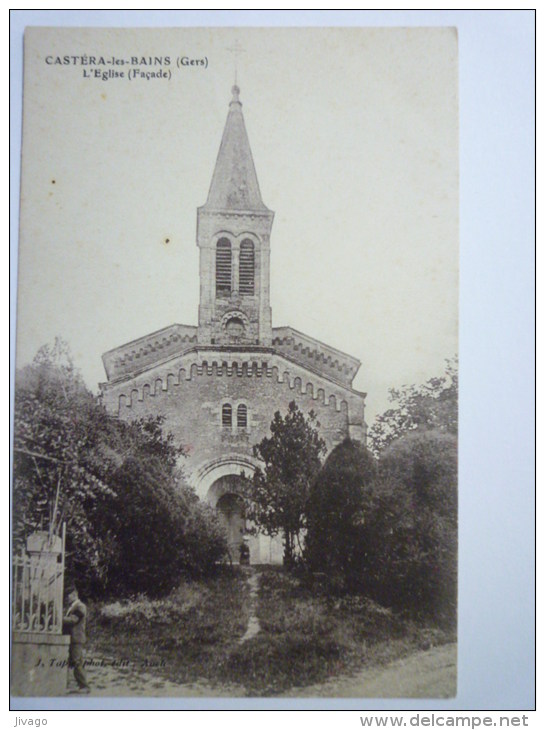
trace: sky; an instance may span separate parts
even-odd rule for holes
[[[358,358],[362,364],[353,387],[367,393],[367,423],[388,407],[388,388],[422,382],[443,372],[446,359],[457,353],[458,255],[458,151],[457,34],[453,28],[325,29],[27,29],[25,42],[23,148],[19,269],[17,365],[28,363],[39,347],[59,335],[67,341],[86,382],[94,392],[105,378],[101,353],[174,323],[196,324],[199,288],[195,209],[205,203],[228,109],[234,77],[234,44],[240,45],[237,73],[245,120],[264,203],[276,213],[271,236],[271,302],[274,326],[288,325]],[[128,66],[108,65],[126,76],[102,80],[85,75],[94,68],[80,63],[84,55],[111,58],[170,57],[170,79],[126,78]],[[78,57],[76,63],[58,64],[46,62],[65,55]],[[175,61],[184,57],[204,62],[180,67]],[[138,64],[142,72],[167,69],[163,66]]]

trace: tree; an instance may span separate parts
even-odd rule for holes
[[[373,562],[378,568],[374,582],[374,589],[379,599],[390,605],[402,606],[451,626],[456,616],[457,563],[457,464],[458,390],[457,357],[447,361],[445,375],[430,379],[424,386],[413,386],[391,391],[393,407],[377,418],[369,433],[370,446],[379,457],[379,475],[374,488],[374,502],[369,514],[369,522],[373,521],[377,538],[382,533],[382,539],[374,542]]]
[[[325,453],[326,447],[317,430],[315,413],[311,412],[306,418],[292,400],[284,417],[277,410],[270,427],[272,437],[266,437],[254,447],[254,455],[263,462],[263,468],[258,467],[251,480],[246,480],[244,490],[247,517],[267,535],[272,536],[282,533],[284,540],[284,564],[289,567],[294,563],[295,544],[305,526],[305,512],[310,487],[321,466],[321,455]]]
[[[373,505],[369,512],[368,521],[376,537],[371,557],[373,564],[379,567],[374,582],[374,590],[378,599],[389,605],[411,609],[415,613],[431,617],[444,625],[454,625],[456,614],[457,575],[457,442],[454,435],[437,430],[420,431],[415,430],[402,436],[383,452],[379,464],[379,477],[374,487]]]
[[[326,573],[341,588],[347,590],[362,590],[365,586],[366,557],[369,547],[369,536],[367,526],[367,514],[370,494],[369,489],[376,475],[376,462],[371,453],[364,447],[347,438],[331,452],[311,487],[307,504],[307,528],[304,554],[306,563],[311,570]]]
[[[184,450],[175,445],[171,435],[162,433],[162,418],[149,418],[126,422],[109,416],[87,389],[73,365],[66,344],[56,339],[55,346],[41,348],[32,364],[18,373],[15,401],[15,415],[13,529],[15,549],[21,548],[28,533],[43,527],[56,531],[63,520],[67,525],[67,566],[87,595],[120,595],[133,592],[162,593],[176,585],[182,575],[192,576],[210,572],[226,551],[226,543],[217,519],[185,484],[178,464]]]
[[[409,612],[414,616],[430,618],[445,627],[453,627],[456,617],[457,563],[457,464],[456,439],[453,435],[435,430],[422,431],[414,430],[403,435],[382,453],[379,462],[363,447],[346,439],[331,452],[310,491],[307,510],[307,527],[304,556],[310,570],[327,574],[331,589],[365,594],[384,605]]]
[[[100,515],[114,494],[106,479],[107,466],[97,459],[95,449],[97,434],[94,400],[74,367],[67,345],[57,337],[53,346],[44,346],[38,352],[32,364],[17,373],[16,383],[14,433],[13,542],[16,550],[24,545],[25,537],[35,529],[46,528],[55,534],[64,520],[68,523],[67,550],[86,583],[99,583],[105,579],[113,548],[110,535],[97,533],[96,526]]]
[[[458,365],[457,356],[448,361],[444,375],[430,379],[422,386],[406,386],[401,389],[390,389],[388,397],[393,406],[382,414],[376,417],[375,422],[368,433],[368,446],[375,455],[379,455],[382,451],[403,434],[416,429],[423,430],[433,429],[456,435],[458,427]]]

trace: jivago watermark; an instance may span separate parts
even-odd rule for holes
[[[46,718],[24,718],[16,716],[15,719],[15,724],[11,727],[19,727],[27,725],[28,726],[38,727],[47,725],[48,722]]]

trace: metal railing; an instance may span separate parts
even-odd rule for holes
[[[60,550],[49,551],[47,543],[40,552],[23,552],[13,558],[13,622],[12,627],[14,631],[33,633],[62,634],[65,532],[63,528],[62,543],[60,538],[55,538],[60,544]]]

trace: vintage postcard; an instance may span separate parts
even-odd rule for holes
[[[457,593],[458,108],[457,35],[455,28],[237,28],[121,29],[32,27],[25,30],[23,142],[19,258],[13,490],[12,695],[32,697],[452,697],[456,695]]]

